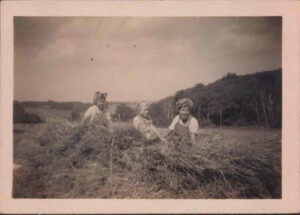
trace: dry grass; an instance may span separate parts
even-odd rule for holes
[[[80,127],[65,120],[53,120],[44,125],[16,125],[17,132],[14,136],[14,162],[24,167],[14,172],[14,190],[13,197],[18,198],[185,198],[281,198],[281,144],[279,131],[239,130],[214,129],[202,130],[195,145],[171,136],[166,143],[155,141],[149,142],[143,139],[139,133],[127,124],[121,123],[115,123],[113,135],[102,126]]]

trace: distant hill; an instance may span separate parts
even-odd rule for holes
[[[88,109],[92,104],[93,103],[87,103],[79,102],[73,101],[75,102],[59,102],[51,100],[47,100],[49,101],[23,101],[19,103],[21,103],[23,107],[44,108],[62,110],[67,110],[75,112],[82,112]],[[125,104],[129,107],[133,109],[135,109],[138,103],[134,102],[109,102],[109,105],[108,110],[111,115],[115,114],[117,107],[121,104]]]
[[[179,98],[188,97],[192,99],[194,103],[192,113],[198,120],[201,125],[216,125],[220,126],[227,125],[240,126],[259,125],[269,127],[281,128],[282,98],[282,70],[279,69],[271,71],[260,72],[253,74],[239,76],[235,74],[229,73],[224,77],[208,85],[198,84],[194,87],[176,92],[175,95],[161,100],[151,105],[150,112],[154,122],[157,125],[165,126],[169,124],[177,112],[175,107],[175,103]]]

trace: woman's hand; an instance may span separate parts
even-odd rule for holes
[[[167,143],[169,141],[163,137],[160,137],[161,142]]]

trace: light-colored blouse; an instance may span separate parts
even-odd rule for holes
[[[153,139],[158,138],[157,134],[155,133],[153,127],[155,126],[151,123],[153,122],[149,119],[147,119],[139,115],[137,115],[133,120],[133,125],[137,130],[143,134],[146,139]]]
[[[184,126],[187,126],[189,130],[190,133],[198,133],[199,126],[198,123],[197,119],[194,117],[190,116],[186,123],[182,122],[182,120],[181,120],[179,115],[177,115],[173,120],[169,127],[170,130],[174,130],[177,123],[179,123]]]
[[[82,120],[83,122],[87,120],[91,123],[95,120],[97,115],[100,114],[105,114],[105,116],[106,120],[110,122],[111,121],[111,117],[109,113],[107,112],[100,111],[97,105],[94,105],[90,107],[85,113]]]

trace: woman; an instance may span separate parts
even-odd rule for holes
[[[198,132],[199,127],[197,119],[192,116],[191,113],[191,109],[193,105],[193,103],[191,99],[187,98],[182,98],[184,99],[179,99],[176,103],[176,107],[179,112],[179,113],[173,120],[169,127],[169,132],[171,132],[175,135],[180,137],[184,139],[191,140],[192,144],[196,142],[196,135]]]
[[[133,120],[133,125],[138,131],[142,133],[142,134],[147,140],[151,140],[160,139],[161,141],[165,141],[165,140],[160,134],[154,125],[153,125],[149,115],[149,105],[145,102],[143,102],[138,105],[137,110],[138,114],[137,115]]]
[[[85,113],[83,117],[82,122],[83,123],[93,124],[96,123],[109,128],[111,127],[111,118],[110,114],[106,111],[108,103],[106,102],[106,98],[107,94],[105,93],[96,92],[94,96],[93,103],[94,103]]]

